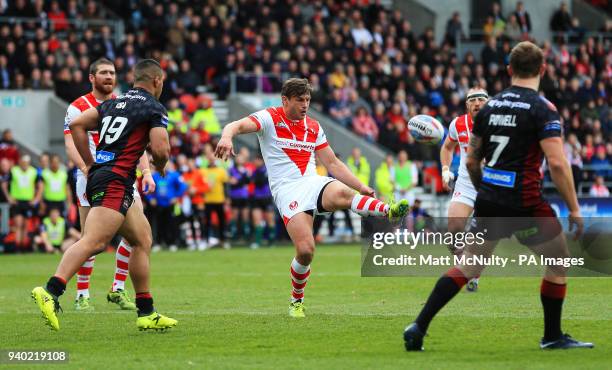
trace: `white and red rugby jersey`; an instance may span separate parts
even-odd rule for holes
[[[71,103],[68,108],[66,114],[64,124],[64,135],[71,134],[69,126],[71,122],[83,112],[90,108],[94,108],[104,101],[98,101],[94,96],[92,92],[89,93],[78,98]],[[95,159],[96,151],[96,147],[99,142],[99,133],[95,131],[88,132],[90,152]],[[111,98],[115,98],[114,93]]]
[[[293,121],[286,117],[283,107],[273,107],[253,113],[249,117],[258,127],[257,134],[265,164],[269,175],[270,188],[273,194],[282,186],[296,180],[313,176],[317,176],[315,161],[315,151],[325,148],[328,144],[324,131],[317,121],[307,116],[303,120]]]
[[[463,178],[471,182],[466,166],[466,162],[467,152],[473,128],[473,122],[471,117],[468,113],[455,118],[451,123],[449,129],[449,139],[458,143],[460,147],[460,153],[461,153],[459,169],[459,177]]]

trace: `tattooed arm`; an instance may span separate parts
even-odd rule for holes
[[[482,179],[482,169],[481,165],[483,157],[482,150],[482,139],[478,136],[472,133],[468,148],[466,166],[472,183],[475,189],[478,190]]]

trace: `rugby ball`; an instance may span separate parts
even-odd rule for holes
[[[408,123],[409,131],[412,136],[417,142],[425,144],[434,145],[440,143],[444,137],[445,133],[445,130],[442,124],[436,119],[428,115],[416,115],[410,119]]]

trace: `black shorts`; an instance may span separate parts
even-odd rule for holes
[[[230,198],[231,200],[231,207],[234,208],[242,209],[248,207],[248,199],[246,198]]]
[[[26,218],[31,218],[34,213],[34,206],[31,205],[29,201],[21,201],[17,200],[15,204],[10,207],[10,213],[11,217],[15,216],[20,215]]]
[[[474,209],[474,214],[470,231],[475,232],[484,232],[484,240],[497,240],[510,237],[514,235],[520,243],[526,246],[531,246],[543,243],[551,240],[558,236],[562,231],[562,227],[557,218],[555,212],[547,202],[543,201],[534,207],[524,208],[513,208],[502,206],[496,203],[477,198]]]
[[[61,201],[44,201],[46,206],[46,214],[48,215],[52,209],[56,209],[59,210],[60,214],[64,216],[65,208],[65,202]]]
[[[263,212],[272,211],[274,210],[274,205],[272,197],[267,197],[269,198],[255,198],[251,199],[251,208],[254,209],[261,209]]]
[[[133,182],[109,171],[97,171],[88,176],[86,191],[86,195],[91,207],[105,207],[119,212],[125,216],[128,210],[134,202],[134,195]]]

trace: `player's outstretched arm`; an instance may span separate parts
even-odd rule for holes
[[[466,163],[466,167],[470,176],[471,181],[476,190],[478,190],[482,179],[482,167],[481,165],[483,157],[482,148],[482,139],[478,136],[476,134],[472,133],[469,144],[467,155]]]
[[[360,181],[341,160],[338,159],[329,145],[315,152],[317,153],[319,162],[325,166],[329,173],[333,175],[337,179],[346,185],[362,194],[362,195],[375,196],[374,190]]]
[[[244,134],[256,132],[259,130],[259,126],[249,117],[246,117],[230,123],[224,127],[221,138],[218,143],[215,149],[215,156],[220,159],[227,160],[230,155],[235,155],[233,148],[233,144],[232,140],[234,136]]]
[[[575,237],[577,238],[582,234],[583,226],[583,222],[580,214],[580,210],[575,190],[573,177],[569,163],[565,156],[563,148],[563,141],[561,137],[550,137],[540,141],[540,145],[545,155],[553,182],[567,205],[570,213],[570,223],[576,226],[576,230]]]
[[[149,135],[150,145],[150,149],[153,159],[153,163],[158,172],[164,176],[165,176],[165,167],[170,155],[171,147],[170,149],[168,133],[166,127],[154,127],[150,129]]]
[[[85,167],[85,171],[82,171],[86,174],[89,167],[95,162],[89,149],[89,140],[87,132],[96,129],[98,125],[99,113],[96,108],[90,108],[77,117],[71,122],[70,127],[71,135],[75,146],[79,154],[83,161]]]
[[[454,175],[450,170],[450,165],[458,142],[451,140],[449,135],[445,140],[445,141],[441,148],[440,155],[440,160],[442,168],[442,176],[444,189],[448,191],[450,189],[449,185],[450,181],[454,179]]]

